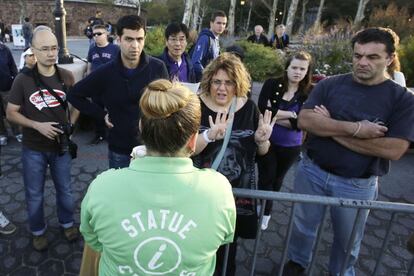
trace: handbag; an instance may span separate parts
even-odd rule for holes
[[[235,198],[236,211],[237,215],[236,224],[236,235],[242,238],[249,239],[255,239],[256,237],[258,226],[258,218],[256,210],[257,203],[256,200],[249,198]],[[219,152],[215,158],[212,164],[211,169],[217,170],[223,158],[230,139],[231,132],[234,119],[230,121],[228,121],[225,135],[222,146]],[[231,106],[229,114],[234,114],[236,107],[236,98],[234,98]],[[237,187],[240,188],[244,188],[251,189],[251,187]]]

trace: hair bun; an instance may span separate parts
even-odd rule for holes
[[[178,83],[172,83],[169,81],[164,79],[160,79],[150,83],[145,90],[145,91],[141,98],[140,103],[140,107],[143,114],[145,116],[149,119],[161,119],[169,117],[174,113],[178,111],[187,105],[189,98],[189,96],[192,92],[185,87]]]

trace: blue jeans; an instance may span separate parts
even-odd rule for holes
[[[366,200],[375,200],[377,197],[377,189],[378,177],[374,176],[366,179],[362,178],[345,178],[328,173],[320,168],[305,155],[298,165],[294,183],[294,193],[315,195],[346,198]],[[289,259],[300,264],[304,267],[309,265],[316,236],[318,227],[322,219],[324,207],[323,205],[307,204],[298,204],[294,217],[294,222],[291,239],[289,245],[288,253]],[[332,207],[330,212],[333,228],[334,238],[331,250],[329,268],[330,275],[339,275],[343,263],[345,259],[348,243],[356,216],[357,209],[353,208],[348,208]],[[349,262],[346,266],[345,276],[355,276],[354,265],[358,256],[361,242],[363,235],[366,221],[369,211],[363,211],[364,218],[361,224],[357,225],[357,231],[355,243],[353,245]]]
[[[113,168],[117,169],[122,168],[129,167],[131,157],[130,155],[120,154],[115,152],[108,149],[108,155],[109,167],[110,169]]]
[[[44,219],[44,212],[43,208],[44,200],[44,187],[46,174],[46,170],[49,164],[51,174],[56,191],[56,200],[58,221],[64,229],[72,226],[74,222],[73,216],[74,208],[74,201],[72,193],[70,180],[71,158],[68,152],[61,156],[54,152],[43,152],[35,151],[23,146],[22,153],[23,175],[30,229],[33,235],[42,235],[46,230],[46,225]]]

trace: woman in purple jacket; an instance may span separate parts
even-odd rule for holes
[[[311,81],[312,75],[311,65],[312,61],[311,55],[305,51],[300,51],[289,57],[286,61],[284,75],[279,78],[272,78],[265,81],[259,97],[258,106],[262,113],[267,109],[276,115],[276,120],[270,140],[271,144],[270,148],[267,154],[257,158],[259,177],[259,190],[279,191],[282,185],[285,176],[287,172],[299,155],[303,137],[302,131],[297,128],[297,116],[312,87]],[[265,211],[261,227],[263,230],[267,229],[273,202],[268,200],[265,207]]]

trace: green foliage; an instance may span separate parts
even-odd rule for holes
[[[159,25],[147,30],[146,38],[145,43],[145,51],[146,53],[154,56],[158,56],[162,53],[165,46],[165,41],[164,34],[165,26],[164,26]]]
[[[406,78],[407,83],[407,87],[414,87],[414,36],[408,38],[401,43],[399,54],[401,65],[401,70],[404,74]]]
[[[245,41],[238,41],[237,44],[243,48],[245,52],[244,64],[245,64],[251,76],[254,81],[263,81],[271,77],[281,76],[283,69],[284,60],[282,56],[276,53],[273,49],[269,47],[265,47],[260,44],[256,44]]]
[[[331,75],[341,74],[351,72],[352,68],[352,49],[350,44],[352,33],[348,28],[338,27],[340,28],[336,29],[329,33],[320,34],[308,33],[303,39],[303,44],[302,49],[308,52],[312,55],[314,62],[314,66],[316,73]]]
[[[408,12],[407,8],[400,8],[394,3],[390,3],[385,9],[379,8],[374,9],[374,10],[370,17],[369,16],[368,26],[375,27],[381,26],[382,27],[387,27],[392,29],[399,35],[401,39],[411,36],[414,32],[414,18]]]

